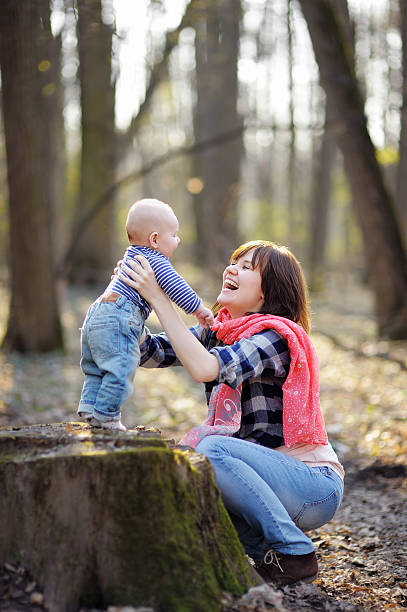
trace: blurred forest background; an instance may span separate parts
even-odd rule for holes
[[[139,197],[156,197],[171,203],[179,219],[181,242],[172,262],[209,305],[215,301],[220,285],[220,274],[236,246],[246,240],[267,239],[289,246],[303,264],[309,286],[313,318],[312,339],[320,359],[321,402],[329,436],[347,470],[348,486],[342,512],[330,533],[321,535],[320,552],[325,555],[323,588],[368,609],[394,609],[407,599],[407,580],[395,589],[394,566],[405,567],[404,525],[407,464],[407,265],[405,245],[407,226],[407,0],[24,0],[0,1],[1,122],[0,137],[0,427],[74,420],[81,387],[79,330],[88,306],[103,290],[126,245],[124,224],[129,206]],[[178,368],[156,371],[139,368],[134,393],[123,409],[123,422],[129,427],[140,424],[159,427],[165,436],[177,439],[206,417],[203,389]],[[376,485],[369,492],[358,468],[375,460],[396,465],[404,476],[381,489],[376,486],[381,463],[372,471]],[[159,324],[153,313],[147,322],[155,331]]]
[[[107,285],[113,268],[126,246],[124,223],[130,204],[140,197],[151,196],[170,202],[179,218],[182,242],[174,257],[174,264],[209,305],[217,298],[221,272],[234,248],[243,241],[262,238],[289,245],[305,267],[314,315],[314,341],[320,354],[323,406],[334,429],[347,423],[353,432],[356,417],[363,434],[370,435],[379,406],[399,429],[394,442],[402,449],[405,437],[399,427],[407,402],[407,269],[405,245],[407,222],[407,2],[395,0],[41,0],[28,2],[3,0],[0,9],[0,57],[1,79],[0,172],[0,413],[3,424],[72,418],[81,387],[78,331],[89,304]],[[128,419],[183,429],[200,420],[204,406],[202,392],[181,373],[161,373],[159,387],[149,372],[140,372]],[[149,325],[158,323],[152,314]]]

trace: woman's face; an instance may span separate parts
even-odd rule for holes
[[[259,268],[253,269],[252,259],[254,248],[243,255],[233,263],[228,266],[223,273],[223,283],[221,291],[217,299],[218,303],[227,308],[232,318],[237,318],[243,316],[248,312],[253,313],[260,311],[264,302],[264,298],[261,287],[261,276]]]

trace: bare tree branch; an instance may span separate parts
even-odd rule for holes
[[[134,137],[137,133],[139,126],[149,107],[152,99],[153,94],[162,77],[172,51],[178,44],[181,32],[186,28],[195,26],[198,20],[204,15],[206,3],[201,0],[190,0],[185,10],[185,12],[178,26],[173,30],[167,32],[166,36],[164,49],[161,58],[153,67],[150,74],[148,84],[143,102],[140,106],[137,114],[132,120],[123,138],[125,144],[129,145]]]

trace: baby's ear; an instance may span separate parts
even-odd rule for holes
[[[149,244],[151,248],[156,249],[158,248],[158,232],[152,232],[149,236],[148,241],[149,239]]]

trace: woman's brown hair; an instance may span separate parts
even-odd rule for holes
[[[300,263],[289,249],[269,241],[258,240],[245,243],[236,249],[230,259],[230,263],[236,262],[240,257],[253,249],[252,264],[254,269],[259,267],[262,280],[261,286],[264,297],[264,303],[260,312],[264,314],[271,314],[287,318],[301,325],[308,334],[310,330],[310,316],[308,304],[308,291],[303,271]]]

